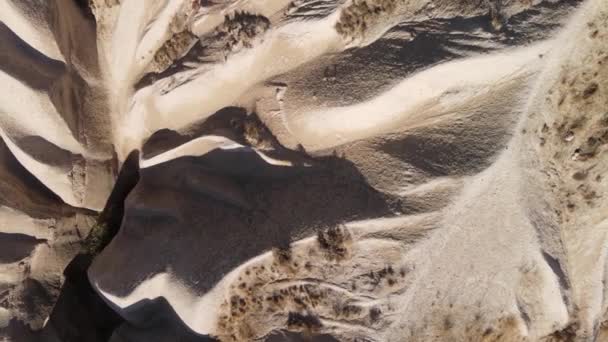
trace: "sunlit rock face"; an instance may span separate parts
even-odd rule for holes
[[[0,341],[106,342],[173,341],[608,341],[607,285],[608,181],[608,3],[604,0],[265,0],[4,0],[0,8]],[[91,312],[86,326],[68,317]],[[80,282],[69,279],[80,266]]]

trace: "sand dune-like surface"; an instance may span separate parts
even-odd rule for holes
[[[608,2],[602,0],[136,0],[4,0],[0,10],[0,341],[102,342],[179,341],[543,341],[608,341],[608,253]]]

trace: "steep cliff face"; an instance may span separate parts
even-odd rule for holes
[[[602,0],[329,0],[309,1],[89,0],[6,0],[0,7],[0,340],[69,342],[210,341],[603,341],[608,339],[606,243],[608,224],[608,2]]]

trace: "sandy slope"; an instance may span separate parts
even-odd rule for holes
[[[121,229],[93,262],[87,276],[96,291],[126,322],[113,332],[110,342],[191,340],[266,341],[310,339],[324,341],[601,341],[607,337],[606,257],[608,142],[608,3],[602,0],[519,1],[418,0],[292,1],[93,0],[89,3],[55,0],[35,14],[36,0],[0,3],[0,91],[0,135],[2,139],[0,185],[0,337],[15,341],[40,338],[40,333],[62,283],[61,270],[76,253],[95,216],[107,199],[118,168],[133,149],[142,150],[140,179],[125,201]]]
[[[394,130],[441,121],[443,116],[450,115],[453,109],[477,97],[492,96],[494,86],[498,88],[509,79],[525,78],[526,74],[536,71],[534,65],[538,64],[538,55],[546,52],[550,44],[545,43],[519,51],[508,52],[495,56],[482,57],[446,63],[412,76],[385,92],[380,96],[367,101],[350,106],[330,108],[317,112],[303,112],[296,117],[287,119],[289,130],[308,151],[327,149],[357,140],[368,138]],[[348,125],[343,124],[348,121]]]
[[[433,179],[441,176],[464,177],[443,207],[433,209],[423,225],[402,223],[395,225],[371,216],[371,221],[357,222],[337,215],[335,219],[345,224],[323,244],[318,237],[295,241],[287,251],[262,254],[236,269],[218,264],[215,268],[233,270],[210,289],[191,273],[184,278],[184,266],[175,261],[153,273],[128,295],[102,271],[113,265],[124,265],[117,253],[118,245],[141,245],[143,251],[155,244],[152,232],[122,235],[100,258],[90,273],[101,292],[115,304],[125,309],[125,316],[137,321],[139,301],[163,296],[184,322],[197,333],[217,335],[224,339],[248,340],[262,337],[284,327],[332,333],[346,340],[398,341],[405,335],[415,339],[442,340],[499,339],[504,340],[537,339],[570,334],[591,335],[600,310],[590,319],[580,315],[574,280],[570,279],[570,254],[559,224],[538,219],[547,214],[542,202],[553,200],[537,187],[545,178],[529,172],[531,160],[542,162],[544,157],[532,149],[531,139],[539,133],[527,119],[533,109],[529,103],[536,97],[544,98],[543,83],[553,60],[562,60],[560,47],[563,41],[577,41],[589,33],[578,31],[574,18],[563,35],[536,45],[438,65],[410,76],[368,101],[310,112],[300,109],[295,118],[287,111],[287,130],[307,151],[320,151],[333,148],[353,158],[363,173],[379,172],[364,159],[382,151],[383,140],[366,145],[365,141],[379,135],[393,135],[393,140],[408,139],[410,134],[434,126],[457,127],[466,123],[473,129],[487,125],[496,117],[480,115],[486,110],[497,110],[496,104],[509,103],[504,115],[511,117],[496,134],[506,134],[506,143],[489,155],[488,167],[477,173],[459,173],[450,162],[451,155],[439,160],[428,154],[426,159],[440,165],[426,165],[413,157],[426,144],[436,144],[441,137],[425,136],[413,150],[402,150],[401,166],[426,177],[417,193],[412,186],[400,199],[386,198],[387,203],[399,203],[390,216],[406,217],[411,209],[404,203],[441,189]],[[134,199],[133,208],[156,207],[171,219],[154,230],[189,225],[192,219],[167,209],[167,202]],[[137,231],[143,222],[138,214],[124,224],[125,231]],[[191,238],[195,232],[181,229],[170,234],[173,242]],[[198,81],[191,81],[162,96],[191,91]],[[589,19],[598,12],[590,7],[603,5],[595,2],[582,9],[579,16]],[[232,238],[222,237],[223,243],[246,244],[244,237],[225,232]],[[215,72],[236,64],[240,56],[236,56],[219,69],[204,72],[200,82]],[[188,112],[188,95],[182,107],[173,107],[172,117]],[[374,160],[382,165],[393,165],[390,154]],[[470,154],[468,168],[476,169],[475,151],[462,151]],[[229,95],[235,101],[247,78]],[[214,113],[218,107],[196,107],[201,113]],[[491,121],[474,124],[468,120],[470,113],[477,113],[477,120]],[[500,135],[483,143],[502,145]],[[181,291],[167,290],[178,284],[189,284]],[[194,300],[198,291],[209,292],[199,300]],[[208,318],[209,312],[216,312],[220,320]],[[180,130],[179,120],[168,128]],[[270,212],[262,201],[260,211]],[[477,149],[480,139],[468,148]],[[278,109],[285,108],[279,98]]]

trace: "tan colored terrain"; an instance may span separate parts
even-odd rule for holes
[[[0,341],[107,342],[174,341],[586,341],[608,341],[607,263],[608,197],[608,2],[604,0],[144,0],[5,0],[0,8]]]

